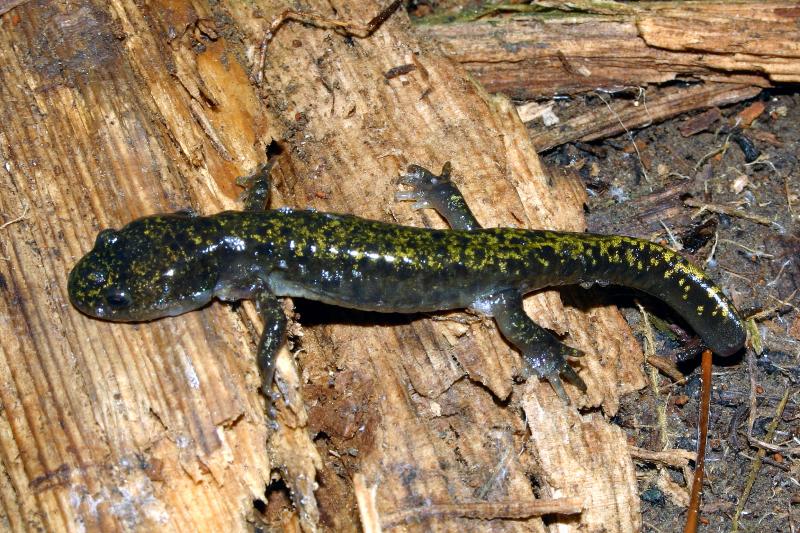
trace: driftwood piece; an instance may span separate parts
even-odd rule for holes
[[[623,436],[598,413],[582,416],[575,406],[595,406],[614,414],[621,394],[643,385],[640,350],[620,314],[612,307],[564,307],[557,292],[543,292],[525,300],[529,313],[587,353],[580,370],[590,389],[586,397],[569,387],[575,405],[565,406],[543,382],[514,383],[520,360],[491,324],[473,321],[366,315],[320,306],[300,306],[300,325],[294,325],[296,354],[285,351],[278,362],[278,386],[282,394],[276,431],[268,431],[253,355],[259,323],[249,303],[235,309],[217,304],[192,314],[141,324],[112,324],[83,317],[67,303],[66,274],[102,227],[117,227],[140,215],[191,207],[205,214],[237,206],[236,176],[255,169],[270,139],[281,139],[288,150],[275,173],[276,204],[331,210],[402,223],[444,227],[436,215],[393,202],[397,175],[412,161],[435,169],[452,159],[457,181],[483,224],[582,230],[583,188],[570,181],[547,178],[513,106],[503,98],[491,97],[425,39],[417,39],[400,12],[369,39],[353,39],[296,24],[286,25],[269,46],[264,84],[257,90],[247,76],[263,29],[284,7],[272,2],[139,2],[120,0],[110,3],[26,3],[0,17],[0,157],[0,212],[8,222],[28,206],[25,217],[0,229],[0,492],[3,526],[15,530],[244,530],[257,516],[251,502],[266,499],[267,520],[290,528],[354,530],[358,519],[353,474],[375,490],[373,514],[395,517],[429,502],[447,508],[460,502],[499,501],[522,508],[534,498],[533,477],[540,497],[567,497],[585,508],[581,516],[563,517],[565,528],[633,532],[640,527],[635,479]],[[409,522],[408,530],[462,530],[474,520],[444,513]],[[377,2],[335,1],[337,16],[365,21],[379,10]],[[503,530],[546,530],[540,519],[495,521]],[[415,71],[386,80],[386,71],[409,62],[419,65]],[[292,494],[264,490],[279,475]]]
[[[608,90],[679,80],[698,80],[767,87],[779,82],[800,82],[800,30],[796,24],[800,13],[796,2],[751,0],[740,2],[721,1],[613,3],[571,2],[565,5],[549,2],[534,2],[530,13],[510,15],[501,18],[421,26],[418,31],[429,38],[439,40],[449,56],[463,65],[491,92],[499,92],[521,99],[604,89]],[[533,10],[542,10],[542,4],[549,4],[554,11],[538,16]],[[526,6],[510,6],[522,11]]]

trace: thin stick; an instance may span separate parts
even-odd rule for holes
[[[684,376],[673,362],[667,358],[651,354],[647,357],[647,362],[667,376],[675,382],[682,380]],[[658,391],[662,391],[660,387]]]
[[[731,244],[740,248],[748,252],[755,257],[761,257],[770,259],[775,257],[774,255],[758,250],[748,247],[738,242],[732,240],[726,239],[720,239],[720,242],[725,243]]]
[[[708,430],[711,391],[712,355],[710,350],[704,350],[702,356],[702,387],[700,413],[698,447],[695,472],[693,477],[690,501],[684,533],[696,533],[698,525],[699,511],[703,485],[705,453]]]
[[[617,120],[620,125],[626,133],[635,151],[645,179],[648,183],[651,181],[644,164],[642,160],[641,154],[634,138],[632,134],[625,125],[620,117],[615,110],[611,107],[609,102],[603,96],[601,92],[595,90],[595,93],[606,106],[611,113]]]
[[[649,315],[642,305],[637,301],[636,303],[643,318],[643,330],[646,341],[645,345],[644,356],[645,362],[647,366],[650,385],[656,399],[657,405],[657,417],[660,436],[660,444],[662,450],[668,448],[668,441],[666,407],[666,402],[659,402],[660,397],[658,383],[658,375],[656,365],[652,364],[651,359],[655,354],[655,343],[651,324],[649,319]]]
[[[687,466],[690,460],[695,459],[694,454],[688,450],[678,449],[672,449],[660,451],[653,451],[629,445],[628,449],[632,458],[645,462],[658,463],[676,468],[683,468]]]
[[[704,262],[704,267],[708,267],[709,263],[713,260],[716,250],[719,238],[719,234],[717,230],[715,230],[714,237],[714,242],[708,256]]]
[[[704,212],[707,211],[750,220],[764,225],[771,226],[773,225],[773,221],[765,217],[749,214],[732,207],[716,204],[705,203],[691,198],[684,200],[684,202],[687,206],[699,208],[699,211],[691,217],[695,218]]]
[[[749,408],[747,432],[748,436],[752,436],[752,431],[755,423],[757,412],[756,390],[757,386],[756,379],[756,365],[754,353],[748,350],[747,355],[748,371],[750,384],[749,399]]]
[[[751,492],[757,476],[766,454],[766,448],[761,447],[758,451],[755,458],[752,463],[742,494],[736,507],[735,513],[732,520],[732,532],[738,531],[739,518],[742,512]],[[775,432],[789,398],[790,388],[787,387],[784,395],[778,405],[773,419],[768,426],[767,431],[766,440],[771,441]]]

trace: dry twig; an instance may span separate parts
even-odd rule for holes
[[[740,243],[729,239],[720,239],[720,242],[724,243],[731,244],[742,249],[751,254],[753,257],[770,259],[774,258],[774,255],[758,250],[751,248]]]
[[[677,468],[683,468],[688,465],[688,462],[695,459],[695,455],[691,451],[680,449],[673,449],[658,451],[653,451],[633,446],[628,448],[632,458],[651,463],[658,463]]]
[[[657,416],[660,435],[660,443],[663,449],[668,447],[667,428],[666,402],[658,402],[659,397],[658,376],[655,365],[650,360],[654,355],[655,343],[648,314],[644,308],[637,302],[639,309],[644,321],[643,328],[646,341],[644,356],[645,361],[648,365],[648,375],[651,388],[657,401]]]
[[[675,382],[683,380],[685,376],[671,360],[664,357],[658,356],[653,354],[653,355],[648,356],[648,363],[660,371]]]
[[[703,202],[690,198],[683,200],[687,206],[699,208],[698,212],[691,217],[696,218],[706,211],[737,217],[756,222],[763,225],[772,226],[773,222],[769,218],[749,214],[733,207]]]
[[[632,134],[620,117],[611,107],[608,100],[605,99],[600,91],[595,91],[601,101],[605,104],[608,109],[617,120],[629,139],[634,149],[645,180],[649,183],[651,180],[643,163],[640,151]],[[649,114],[649,110],[645,107],[648,114]],[[643,91],[640,87],[640,93]]]
[[[732,521],[732,532],[738,531],[739,519],[754,484],[756,478],[766,454],[766,447],[760,447],[755,458],[752,463],[750,471],[746,480],[742,495],[739,500]],[[768,427],[766,437],[767,441],[772,439],[783,412],[788,401],[790,389],[787,387],[783,396],[777,407],[775,415]]]
[[[704,350],[702,356],[702,387],[700,411],[698,446],[695,471],[692,481],[691,496],[684,533],[693,533],[697,531],[704,472],[705,452],[708,430],[711,391],[712,361],[712,355],[710,350]]]
[[[772,295],[766,295],[772,299],[779,303],[747,317],[747,320],[759,321],[779,311],[783,308],[788,307],[798,312],[797,306],[793,305],[791,301],[800,289],[795,289],[784,301]]]

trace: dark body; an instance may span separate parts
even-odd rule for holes
[[[183,213],[146,217],[132,222],[119,231],[107,230],[99,235],[94,249],[77,264],[70,277],[69,290],[73,302],[82,312],[105,319],[128,321],[153,319],[201,307],[215,297],[225,300],[255,298],[267,320],[286,323],[276,304],[278,296],[303,297],[345,307],[370,311],[407,313],[470,307],[496,319],[501,330],[538,374],[552,381],[561,374],[574,381],[579,379],[564,360],[576,353],[534,324],[522,311],[521,296],[542,287],[571,284],[613,283],[642,290],[671,305],[716,353],[728,355],[740,349],[745,340],[744,324],[732,304],[703,272],[672,251],[648,241],[626,237],[503,228],[481,229],[465,206],[440,202],[421,206],[438,208],[458,230],[435,230],[389,224],[346,215],[284,209],[264,211],[225,212],[206,217]],[[464,200],[448,180],[444,181],[449,199]],[[267,343],[282,343],[283,325]],[[271,362],[261,362],[271,382]],[[426,174],[429,181],[440,177]]]

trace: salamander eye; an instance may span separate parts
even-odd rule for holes
[[[95,247],[99,247],[115,243],[118,239],[118,234],[116,230],[111,229],[107,229],[100,232],[96,238]]]
[[[106,293],[105,299],[110,308],[114,310],[121,310],[131,306],[131,298],[124,290],[116,289],[111,289]]]

